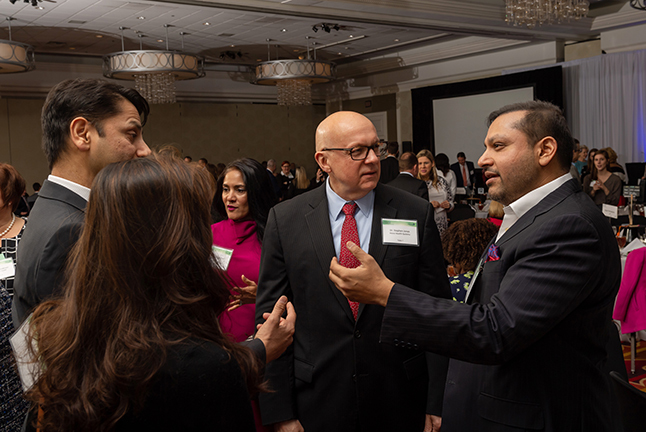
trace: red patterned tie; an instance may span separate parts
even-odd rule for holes
[[[348,241],[351,241],[360,247],[360,242],[354,213],[358,207],[356,203],[352,202],[353,203],[348,203],[343,206],[343,211],[345,215],[345,219],[342,226],[341,239],[341,244],[339,264],[347,268],[357,268],[360,264],[359,260],[347,249],[346,245]],[[359,306],[358,302],[349,301],[355,321],[357,319]]]

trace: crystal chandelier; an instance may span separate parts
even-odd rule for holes
[[[316,53],[314,49],[314,59],[310,59],[309,38],[308,38],[307,59],[290,59],[269,61],[258,63],[255,68],[255,77],[253,83],[261,85],[273,85],[277,87],[277,105],[293,106],[312,105],[312,99],[311,88],[312,84],[328,82],[334,79],[335,64],[316,60]],[[269,43],[268,45],[268,58],[269,56]]]
[[[529,28],[533,28],[537,25],[559,23],[573,19],[577,20],[587,16],[589,5],[588,1],[584,0],[505,0],[506,6],[506,14],[505,21],[509,24],[516,26],[520,26],[525,25]]]
[[[0,73],[14,73],[31,71],[35,68],[34,53],[34,48],[30,45],[12,41],[11,30],[11,20],[15,19],[11,17],[6,18],[9,24],[8,33],[9,31],[9,40],[0,40]]]
[[[141,39],[144,35],[140,35],[140,50],[132,51],[123,51],[123,32],[124,28],[120,27],[122,34],[122,51],[109,54],[103,57],[103,75],[112,79],[135,80],[135,88],[150,104],[167,104],[176,102],[176,94],[175,81],[204,77],[204,59],[196,55],[168,50],[168,25],[166,25],[166,50],[142,50]],[[180,33],[183,38],[184,33]]]

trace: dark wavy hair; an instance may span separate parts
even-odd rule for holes
[[[228,302],[229,293],[221,274],[213,270],[211,258],[210,204],[214,194],[215,184],[210,174],[195,164],[187,164],[175,155],[161,152],[148,157],[107,165],[94,180],[81,236],[71,253],[61,298],[43,303],[34,312],[29,337],[37,340],[38,352],[33,354],[44,367],[42,374],[27,397],[42,408],[44,414],[40,427],[43,431],[108,431],[130,410],[136,411],[143,406],[147,390],[155,375],[165,363],[168,348],[189,338],[196,338],[217,343],[229,353],[231,361],[238,361],[251,392],[259,388],[259,367],[255,355],[222,333],[218,321]]]
[[[11,205],[12,213],[16,210],[20,202],[20,200],[25,190],[26,183],[24,179],[16,169],[11,165],[3,163],[0,163],[0,190],[2,199],[5,205]]]
[[[483,252],[491,240],[498,233],[498,228],[492,223],[485,219],[466,219],[468,220],[459,221],[452,223],[442,236],[442,246],[445,259],[451,264],[460,264],[464,272],[469,271],[474,271]]]
[[[269,172],[256,160],[249,158],[242,158],[234,161],[228,164],[218,179],[216,195],[214,201],[217,211],[227,220],[225,206],[222,200],[222,195],[224,178],[230,170],[235,169],[241,172],[246,187],[250,216],[256,224],[256,231],[258,240],[262,243],[266,224],[270,209],[276,204],[277,200],[272,184],[268,176]]]
[[[64,80],[51,89],[44,103],[41,115],[42,137],[42,147],[47,159],[50,169],[59,159],[61,155],[65,150],[66,141],[70,132],[69,128],[73,118],[82,117],[94,125],[99,135],[103,136],[103,121],[119,113],[119,103],[124,100],[132,103],[140,115],[142,126],[145,125],[149,111],[149,106],[146,100],[133,88],[128,88],[105,80],[89,79]]]

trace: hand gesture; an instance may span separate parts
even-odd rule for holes
[[[432,204],[433,208],[437,208],[440,207],[440,203],[437,201],[431,201],[431,206]]]
[[[445,200],[439,205],[443,208],[446,209],[450,208],[450,203],[446,200]]]
[[[233,290],[239,294],[231,296],[231,300],[228,306],[228,311],[234,310],[243,305],[248,304],[254,304],[256,299],[257,288],[257,284],[249,279],[242,275],[241,277],[243,281],[247,286],[245,287],[234,287]]]
[[[292,343],[296,318],[296,314],[292,303],[288,301],[287,296],[281,296],[277,301],[271,313],[264,313],[263,318],[265,322],[256,326],[258,330],[255,337],[261,340],[265,346],[266,356],[266,362],[268,363],[279,357],[287,348]],[[286,318],[281,318],[286,309],[287,313]]]

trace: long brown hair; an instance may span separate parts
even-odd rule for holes
[[[254,354],[231,341],[220,329],[217,316],[225,309],[229,294],[221,275],[212,268],[211,253],[210,207],[216,187],[210,173],[194,164],[186,164],[175,155],[157,153],[148,157],[107,165],[94,180],[81,236],[71,253],[62,298],[43,303],[34,313],[30,334],[37,342],[39,353],[35,353],[44,370],[28,397],[43,408],[44,415],[40,428],[45,431],[109,431],[126,412],[143,407],[149,383],[165,363],[168,347],[191,337],[217,343],[230,353],[231,360],[239,363],[251,391],[259,386],[258,366]]]

